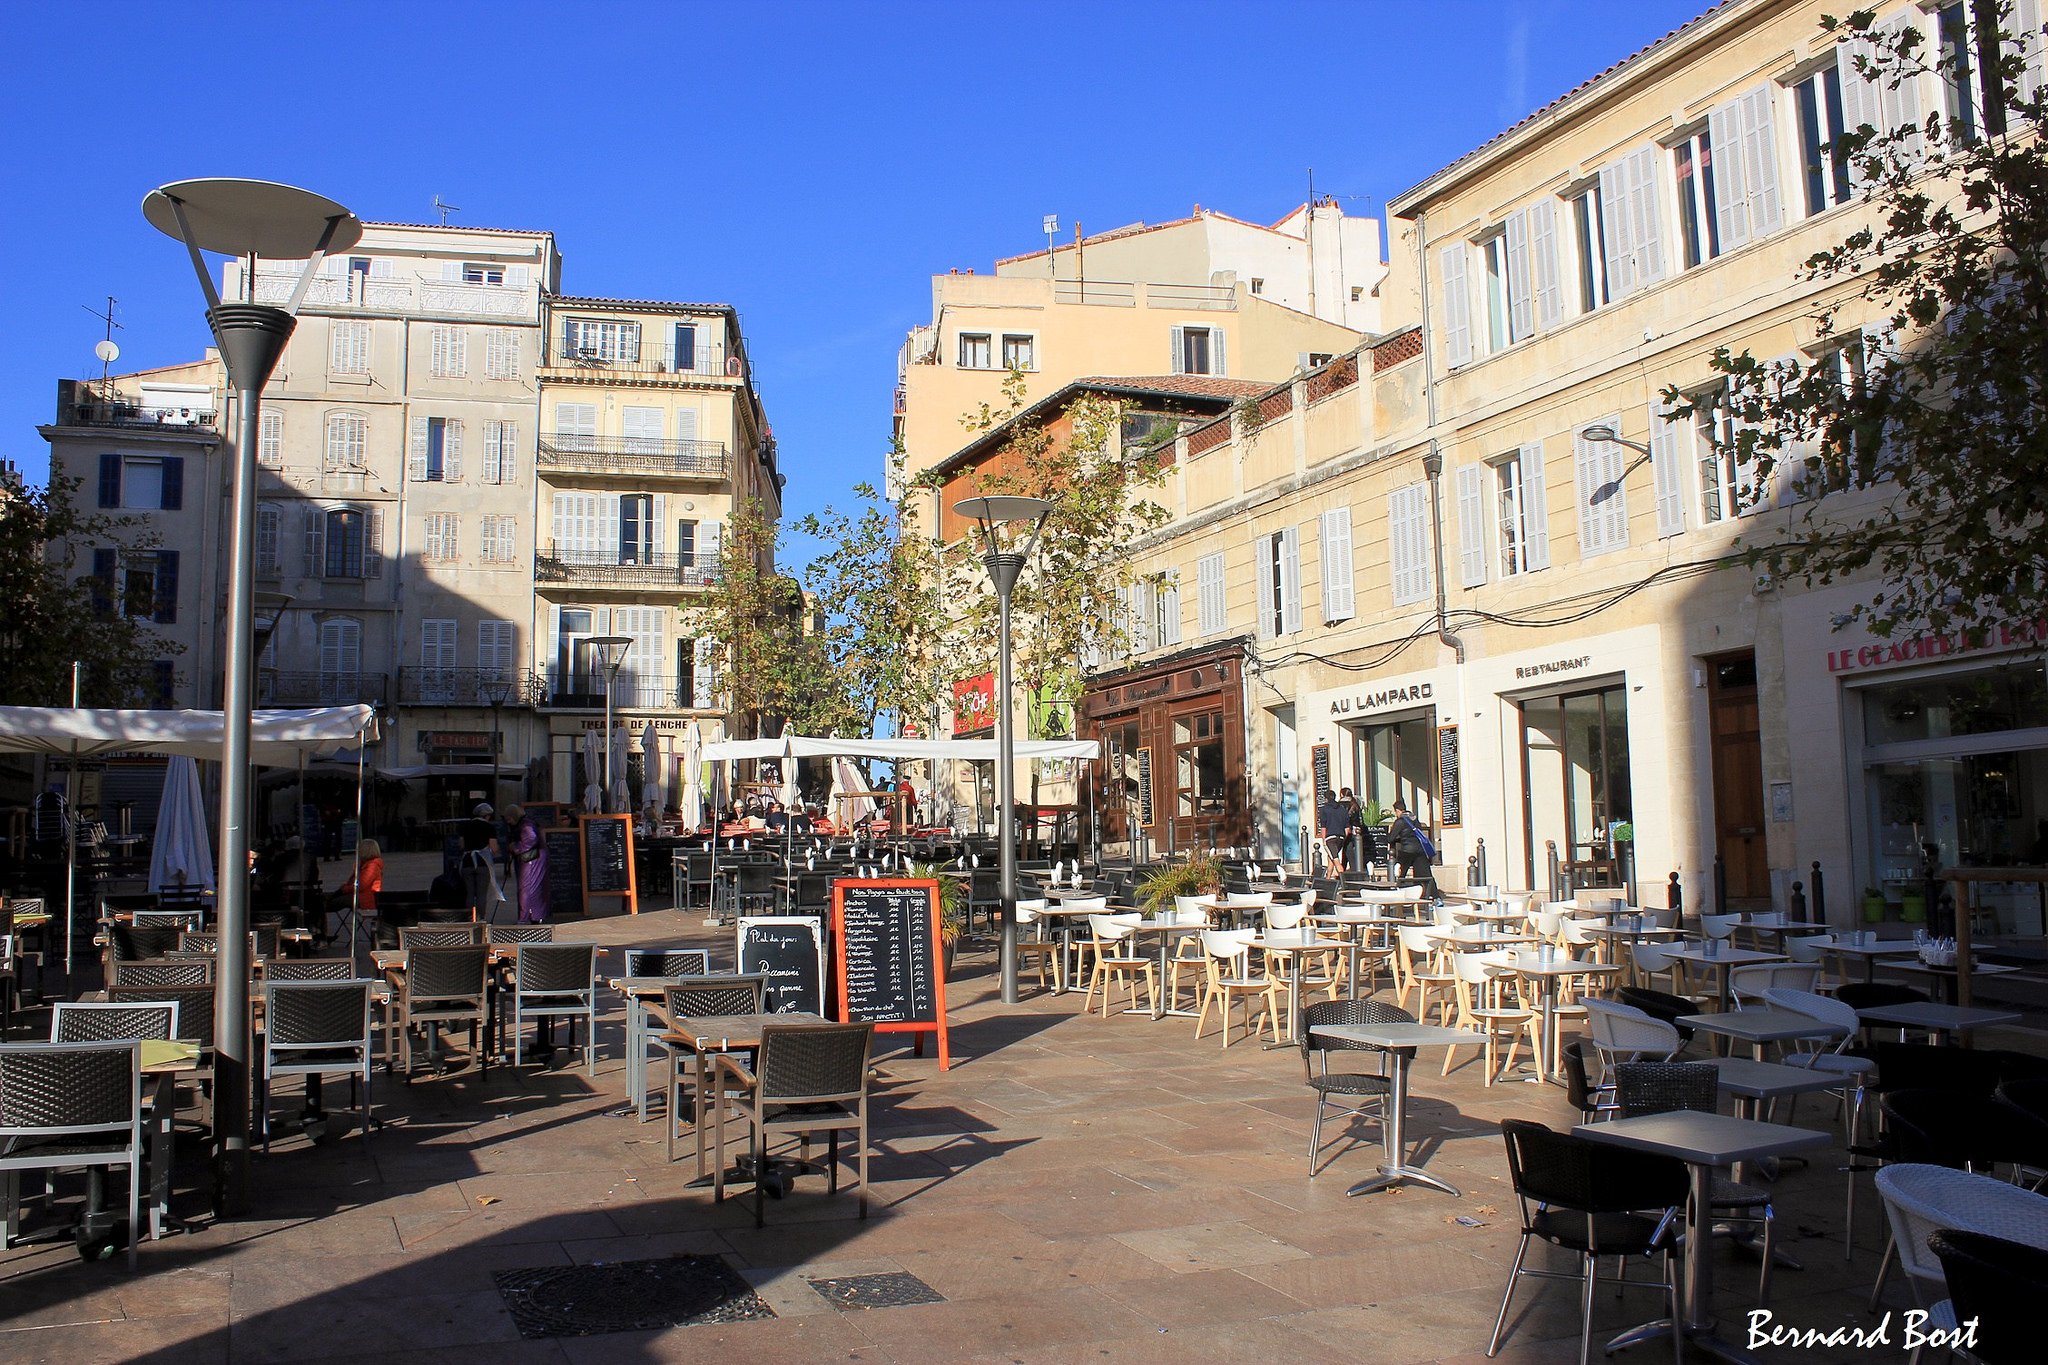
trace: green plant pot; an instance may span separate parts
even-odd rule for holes
[[[1886,917],[1887,903],[1882,897],[1865,897],[1862,904],[1863,920],[1868,923],[1882,923]]]
[[[1924,895],[1909,895],[1902,898],[1902,920],[1908,923],[1924,923],[1926,916],[1926,899]]]

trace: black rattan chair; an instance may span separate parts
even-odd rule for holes
[[[630,978],[674,978],[708,974],[710,970],[708,949],[658,948],[628,948],[623,951],[624,975]]]
[[[112,959],[118,961],[163,958],[178,948],[181,936],[187,931],[170,926],[145,928],[116,922],[109,927],[109,941]]]
[[[1693,1029],[1678,1022],[1682,1017],[1700,1012],[1700,1006],[1683,996],[1646,987],[1624,986],[1614,992],[1612,998],[1618,1003],[1632,1006],[1655,1018],[1671,1024],[1676,1028],[1682,1041],[1689,1042],[1693,1036]]]
[[[1386,1049],[1368,1044],[1315,1036],[1315,1027],[1414,1022],[1414,1016],[1401,1008],[1378,1001],[1344,999],[1314,1003],[1303,1008],[1297,1033],[1306,1082],[1316,1095],[1317,1107],[1312,1124],[1309,1151],[1310,1179],[1317,1175],[1317,1158],[1321,1150],[1320,1133],[1325,1115],[1333,1111],[1347,1119],[1372,1117],[1384,1124],[1391,1080],[1386,1061]],[[1376,1071],[1329,1070],[1331,1052],[1362,1052],[1378,1057]]]
[[[755,1181],[754,1211],[757,1228],[764,1225],[765,1199],[770,1181],[781,1179],[781,1171],[771,1169],[768,1146],[775,1134],[798,1136],[806,1162],[812,1137],[823,1132],[829,1141],[825,1167],[830,1193],[838,1190],[838,1145],[841,1132],[855,1133],[859,1218],[866,1218],[868,1187],[868,1064],[873,1024],[855,1023],[771,1025],[763,1030],[757,1063],[750,1069],[737,1054],[720,1054],[716,1059],[715,1101],[714,1202],[724,1199],[724,1126],[728,1108],[733,1108],[750,1133]]]
[[[465,923],[456,925],[409,926],[397,930],[400,950],[408,952],[417,948],[459,947],[484,944],[485,925],[473,923]]]
[[[513,1065],[523,1065],[525,1022],[567,1017],[573,1046],[576,1018],[583,1018],[586,1073],[594,1076],[595,1057],[596,993],[596,945],[527,942],[519,950],[514,968],[511,1005],[514,1040]]]
[[[128,1175],[127,1261],[133,1271],[145,1168],[139,1042],[88,1044],[0,1044],[0,1173],[4,1173],[4,1210],[0,1210],[0,1248],[13,1246],[19,1231],[19,1174],[25,1170],[125,1167]]]
[[[488,949],[479,943],[462,945],[414,947],[406,952],[404,975],[394,1025],[402,1036],[403,1068],[409,1080],[412,1073],[412,1031],[416,1026],[424,1029],[429,1059],[438,1062],[440,1027],[450,1023],[469,1025],[473,1050],[486,1074],[491,1060],[479,1034],[488,1026]]]
[[[168,1041],[178,1038],[178,1004],[170,1002],[124,1003],[106,1002],[53,1004],[51,1043],[85,1043],[135,1041]]]
[[[1591,1084],[1586,1055],[1591,1046],[1588,1040],[1576,1039],[1560,1049],[1560,1067],[1565,1077],[1568,1099],[1579,1111],[1582,1119],[1590,1121],[1596,1117],[1603,1107],[1599,1102],[1597,1089]]]
[[[356,964],[349,958],[307,958],[303,959],[276,959],[267,963],[264,969],[265,980],[271,982],[336,982],[357,979]]]
[[[731,975],[680,979],[665,992],[663,1011],[673,1028],[684,1020],[701,1017],[758,1014],[763,1011],[766,977],[762,975]],[[685,1082],[678,1054],[682,1046],[656,1039],[670,1053],[667,1086],[667,1156],[673,1162],[676,1129],[683,1111],[680,1103]],[[701,1112],[709,1062],[704,1054],[689,1048],[693,1055],[692,1077],[689,1082],[690,1112],[697,1143],[698,1175],[702,1175],[705,1149]]]
[[[214,978],[214,961],[209,957],[175,957],[128,960],[116,960],[110,964],[111,976],[110,987],[211,985]]]
[[[1944,1229],[1930,1234],[1928,1244],[1942,1264],[1955,1320],[1977,1324],[1969,1356],[1983,1365],[2032,1365],[2042,1357],[2038,1331],[2041,1303],[2048,1298],[2048,1251],[1981,1233]]]
[[[1621,1119],[1678,1111],[1716,1113],[1719,1106],[1719,1073],[1711,1063],[1627,1062],[1615,1067],[1616,1101]],[[1758,1286],[1758,1306],[1768,1302],[1776,1240],[1772,1200],[1768,1190],[1715,1175],[1709,1200],[1718,1220],[1758,1223],[1762,1231],[1761,1264]],[[1709,1248],[1687,1249],[1687,1254],[1710,1254]]]
[[[371,1016],[371,980],[350,980],[338,982],[271,982],[266,984],[262,1069],[259,1094],[263,1146],[267,1152],[271,1133],[269,1096],[272,1081],[279,1075],[302,1075],[311,1078],[333,1074],[350,1076],[352,1104],[359,1103],[364,1137],[372,1126],[372,1068],[374,1028]]]
[[[515,924],[511,925],[488,925],[486,932],[486,941],[492,945],[527,944],[533,943],[550,944],[554,942],[555,927],[549,924]]]
[[[1688,1174],[1683,1163],[1674,1158],[1632,1151],[1571,1134],[1557,1133],[1532,1120],[1503,1120],[1511,1180],[1521,1206],[1521,1237],[1487,1353],[1498,1355],[1515,1287],[1521,1277],[1582,1280],[1580,1365],[1589,1365],[1593,1325],[1592,1311],[1600,1257],[1663,1256],[1664,1290],[1674,1322],[1679,1316],[1679,1297],[1673,1261],[1673,1226],[1688,1196]],[[1540,1240],[1576,1253],[1583,1263],[1580,1275],[1524,1267],[1531,1240]],[[1682,1360],[1682,1334],[1674,1333],[1674,1356]],[[1650,1282],[1621,1279],[1610,1283],[1645,1288]],[[1663,1210],[1653,1217],[1642,1210]]]

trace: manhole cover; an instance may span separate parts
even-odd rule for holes
[[[531,1339],[590,1335],[710,1323],[724,1323],[775,1318],[774,1312],[721,1257],[690,1255],[667,1258],[591,1265],[500,1271],[494,1279],[523,1337]]]
[[[870,1309],[945,1302],[945,1298],[920,1279],[906,1271],[858,1276],[809,1280],[812,1287],[836,1307],[843,1309]]]

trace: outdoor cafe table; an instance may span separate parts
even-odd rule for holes
[[[1958,969],[1953,965],[1937,966],[1926,963],[1916,956],[1910,959],[1884,962],[1884,968],[1889,973],[1902,973],[1927,978],[1934,987],[1937,999],[1942,1003],[1951,1004],[1955,1002],[1958,979]],[[1973,961],[1971,968],[1972,980],[1981,980],[1988,977],[2016,973],[2022,969],[2013,965]]]
[[[1828,1089],[1843,1083],[1839,1075],[1812,1068],[1792,1066],[1750,1058],[1725,1056],[1707,1059],[1717,1069],[1719,1088],[1735,1099],[1738,1117],[1757,1119],[1759,1106],[1781,1099]]]
[[[1852,958],[1861,958],[1864,970],[1863,980],[1869,982],[1875,980],[1875,970],[1879,959],[1898,956],[1917,957],[1917,945],[1910,941],[1896,940],[1876,940],[1863,944],[1843,943],[1838,939],[1825,947],[1825,954],[1845,961]]]
[[[1684,1212],[1686,1233],[1679,1320],[1662,1319],[1628,1330],[1608,1343],[1607,1352],[1682,1330],[1691,1344],[1725,1360],[1741,1362],[1754,1359],[1737,1346],[1714,1336],[1711,1238],[1713,1221],[1711,1200],[1713,1173],[1722,1167],[1823,1147],[1833,1140],[1828,1133],[1718,1114],[1680,1111],[1576,1126],[1576,1135],[1630,1150],[1674,1157],[1688,1165],[1691,1193]]]
[[[1537,1070],[1539,1077],[1548,1081],[1559,1080],[1554,1059],[1558,1051],[1556,1012],[1559,982],[1569,977],[1609,975],[1620,972],[1619,966],[1593,962],[1568,956],[1546,957],[1539,951],[1522,951],[1511,954],[1502,967],[1517,974],[1537,980],[1541,985],[1540,1037]]]
[[[1678,1017],[1678,1024],[1715,1035],[1749,1043],[1755,1060],[1763,1061],[1765,1049],[1769,1043],[1818,1038],[1837,1038],[1844,1031],[1813,1017],[1793,1011],[1770,1008],[1747,1008],[1730,1011],[1696,1013]]]
[[[1158,980],[1163,993],[1170,979],[1169,974],[1170,949],[1176,938],[1205,931],[1209,927],[1205,919],[1198,922],[1180,922],[1169,919],[1143,919],[1136,925],[1136,932],[1154,934],[1158,941]],[[1149,1012],[1134,1006],[1126,1009],[1124,1013],[1148,1013],[1156,1020],[1167,1016],[1189,1018],[1198,1017],[1197,1012],[1176,1008],[1163,994],[1155,997],[1155,1005]],[[1105,1009],[1108,995],[1105,991]]]
[[[202,1065],[198,1043],[186,1041],[143,1040],[140,1045],[140,1068],[145,1081],[154,1080],[149,1122],[153,1130],[149,1158],[150,1199],[149,1203],[150,1239],[160,1239],[165,1222],[171,1221],[168,1210],[172,1167],[176,1084],[179,1077],[196,1073]]]
[[[1877,1023],[1928,1030],[1939,1043],[1950,1033],[1965,1034],[1975,1029],[2001,1026],[2019,1022],[2023,1018],[2019,1011],[1980,1007],[1962,1007],[1931,1002],[1914,1002],[1866,1008],[1857,1012],[1866,1023]]]
[[[1736,966],[1783,962],[1787,960],[1783,954],[1744,949],[1736,949],[1723,944],[1710,956],[1703,945],[1695,943],[1672,947],[1669,951],[1671,958],[1686,963],[1689,969],[1701,967],[1716,969],[1718,1009],[1725,1012],[1729,1004],[1729,969]]]
[[[1314,913],[1308,917],[1314,924],[1338,930],[1347,948],[1347,976],[1349,983],[1349,998],[1358,999],[1358,959],[1361,951],[1368,952],[1383,960],[1392,954],[1392,948],[1382,944],[1374,945],[1361,942],[1362,935],[1372,930],[1411,925],[1412,921],[1370,913],[1361,908],[1341,908],[1334,911]]]
[[[1405,1131],[1409,1073],[1415,1050],[1424,1047],[1451,1047],[1484,1043],[1484,1036],[1476,1032],[1420,1023],[1397,1022],[1376,1024],[1318,1025],[1311,1030],[1315,1036],[1383,1048],[1390,1059],[1390,1089],[1387,1120],[1382,1125],[1385,1160],[1378,1174],[1348,1188],[1347,1195],[1355,1196],[1389,1188],[1406,1181],[1424,1184],[1458,1197],[1461,1193],[1454,1185],[1407,1163]]]
[[[1301,929],[1263,932],[1250,940],[1251,944],[1270,955],[1279,954],[1287,960],[1289,1009],[1286,1034],[1290,1043],[1296,1038],[1299,1012],[1299,988],[1302,957],[1309,953],[1335,951],[1346,947],[1343,940],[1323,937],[1314,933],[1312,926],[1305,924]],[[1269,1049],[1287,1044],[1268,1044]]]
[[[1453,905],[1450,912],[1457,919],[1500,924],[1525,921],[1526,917],[1524,911],[1501,908],[1487,908],[1492,902],[1464,905]]]
[[[703,1118],[706,1062],[712,1054],[759,1048],[763,1029],[770,1025],[827,1023],[821,1016],[803,1011],[721,1016],[700,1016],[668,1020],[660,1041],[671,1045],[670,1072],[676,1065],[674,1049],[688,1049],[693,1055],[696,1107],[692,1118],[696,1145],[696,1182],[707,1181]],[[666,1119],[673,1133],[674,1114]]]

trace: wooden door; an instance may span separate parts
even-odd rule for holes
[[[1748,653],[1708,661],[1711,749],[1716,847],[1724,866],[1729,898],[1768,899],[1771,894],[1766,837],[1758,703],[1754,655]]]

